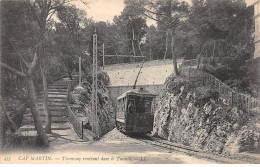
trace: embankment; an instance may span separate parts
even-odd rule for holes
[[[245,151],[255,152],[259,151],[259,143],[260,139],[259,130],[256,125],[259,121],[257,121],[257,112],[253,111],[247,111],[242,108],[243,107],[226,104],[225,99],[219,98],[219,92],[210,90],[209,85],[204,85],[193,83],[189,83],[178,77],[169,77],[165,83],[165,92],[161,94],[160,101],[155,112],[155,118],[153,134],[154,136],[158,136],[167,140],[189,146],[195,149],[200,149],[207,152],[233,154]]]

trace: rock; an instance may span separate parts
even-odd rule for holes
[[[234,129],[232,130],[238,130],[239,128],[240,127],[238,123],[235,123],[232,128]]]
[[[206,115],[210,114],[210,113],[212,109],[212,105],[210,103],[206,103],[203,108],[204,112],[205,110],[205,114],[208,114]]]
[[[238,142],[236,134],[232,133],[234,134],[229,135],[225,144],[224,148],[223,153],[228,154],[235,154],[239,152]]]
[[[182,144],[188,145],[195,148],[199,148],[209,152],[233,154],[240,151],[249,151],[253,149],[259,148],[259,136],[254,131],[250,131],[248,126],[243,126],[251,121],[248,118],[248,113],[239,108],[239,106],[230,107],[229,105],[225,105],[221,100],[218,100],[218,92],[213,91],[212,92],[208,86],[193,87],[182,81],[177,83],[174,79],[169,79],[167,83],[169,87],[163,94],[155,112],[153,135],[157,135],[162,138]]]
[[[98,112],[99,110],[98,116],[99,122],[99,126],[101,130],[101,134],[102,134],[106,133],[111,130],[115,127],[115,119],[114,114],[115,116],[114,108],[112,104],[112,98],[110,98],[108,89],[106,87],[103,82],[99,82],[102,83],[99,85],[98,94]],[[91,90],[90,83],[86,81],[84,81],[82,85],[83,86],[78,86],[74,89],[73,90],[71,94],[74,101],[74,112],[79,114],[83,112],[86,118],[86,122],[88,120],[93,128],[93,118],[92,120],[93,115],[91,107]],[[102,74],[98,74],[99,79],[107,80],[107,78],[99,75],[104,75]]]

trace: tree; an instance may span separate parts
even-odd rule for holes
[[[26,73],[23,73],[15,69],[4,63],[0,62],[1,67],[2,67],[26,79],[28,89],[28,93],[30,104],[31,110],[35,124],[35,128],[41,141],[42,141],[44,145],[48,146],[49,145],[48,140],[48,138],[45,133],[42,125],[39,112],[36,106],[36,96],[34,84],[33,79],[33,71],[35,70],[38,63],[38,56],[36,52],[35,53],[33,59],[33,61],[29,64],[28,65],[28,69]]]
[[[44,145],[48,146],[48,138],[44,131],[38,110],[36,106],[36,98],[34,80],[34,75],[36,72],[37,67],[39,63],[38,54],[38,48],[41,42],[37,39],[38,34],[37,23],[26,2],[4,1],[6,2],[2,2],[1,9],[1,21],[2,25],[1,32],[1,39],[3,39],[3,46],[2,59],[0,63],[0,66],[4,69],[21,78],[26,81],[28,96],[30,102],[30,106],[33,117],[36,130],[40,140]],[[8,55],[12,55],[12,60],[11,62]],[[23,64],[17,65],[20,61]],[[12,24],[16,24],[15,26]]]
[[[134,7],[130,2],[126,1],[125,0],[125,5],[126,5],[123,11],[120,16],[114,18],[114,20],[115,24],[125,29],[126,29],[126,31],[127,37],[130,42],[126,42],[128,43],[128,48],[131,48],[132,46],[132,52],[134,56],[136,55],[136,51],[135,46],[137,46],[139,51],[139,53],[142,57],[143,55],[143,54],[141,50],[140,43],[142,39],[147,32],[147,27],[145,18],[138,14],[138,13]]]
[[[138,12],[149,18],[157,21],[158,29],[162,29],[166,32],[168,32],[171,36],[171,50],[173,62],[174,69],[176,75],[180,75],[179,74],[177,67],[177,56],[174,50],[174,46],[176,43],[176,38],[174,37],[176,34],[176,30],[177,28],[183,21],[187,16],[188,10],[189,5],[185,2],[180,2],[176,0],[169,0],[165,1],[161,0],[151,1],[153,0],[149,0],[145,1],[139,1],[138,3],[134,2],[134,3],[130,1],[130,2],[134,9],[139,9]],[[166,47],[167,49],[167,44]]]
[[[189,38],[191,43],[192,40],[196,39],[196,45],[201,51],[205,44],[204,51],[205,55],[210,58],[205,68],[216,76],[221,80],[229,85],[229,86],[238,88],[244,91],[252,92],[250,85],[255,85],[258,81],[255,80],[257,72],[255,70],[255,74],[252,73],[251,67],[255,67],[255,63],[250,60],[253,58],[254,47],[253,40],[254,25],[253,20],[253,6],[246,6],[245,2],[241,0],[231,1],[233,0],[193,0],[192,3],[190,15],[187,21],[187,27],[191,27],[185,32],[192,34],[193,38]]]
[[[159,55],[162,55],[164,46],[163,43],[162,35],[156,27],[152,25],[147,29],[146,42],[146,50],[149,52],[145,54],[148,54],[150,58],[151,59],[156,59],[160,58]]]

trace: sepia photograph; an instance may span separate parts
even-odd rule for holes
[[[182,165],[193,164],[229,165],[247,164],[254,166],[260,163],[260,0],[0,0],[0,165],[20,164],[69,164],[73,165],[86,164],[131,164],[162,164]]]

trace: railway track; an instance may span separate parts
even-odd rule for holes
[[[208,153],[202,150],[197,149],[193,149],[187,146],[167,141],[163,139],[157,138],[150,135],[145,135],[140,136],[132,135],[129,137],[133,137],[137,139],[138,141],[143,142],[147,144],[162,148],[171,151],[178,152],[186,154],[190,156],[194,156],[200,159],[204,159],[211,160],[215,161],[219,163],[229,164],[233,164],[235,163],[239,164],[256,163],[256,164],[259,163],[259,159],[255,158],[256,159],[252,159],[252,157],[240,156],[239,155],[233,156],[223,155]]]

